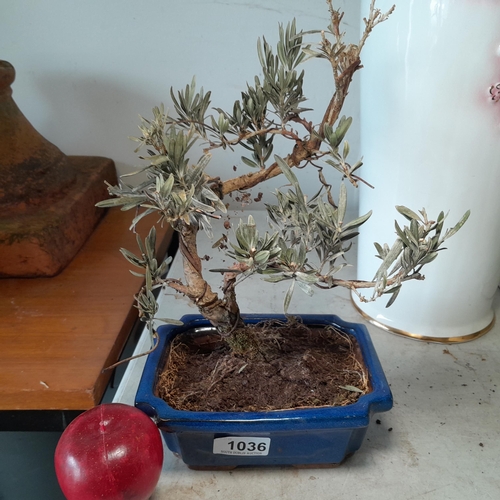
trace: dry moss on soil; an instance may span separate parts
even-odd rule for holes
[[[280,324],[274,322],[247,327],[259,344],[258,352],[245,356],[235,354],[217,334],[191,335],[187,333],[177,336],[172,344],[165,368],[159,379],[158,394],[172,407],[179,410],[198,411],[265,411],[296,408],[328,406],[344,406],[356,402],[362,394],[370,392],[368,377],[355,338],[331,327],[308,327],[298,322]]]

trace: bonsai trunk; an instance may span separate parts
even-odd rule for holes
[[[235,331],[244,325],[240,315],[239,307],[236,301],[235,286],[236,274],[226,274],[224,281],[223,298],[219,297],[212,289],[203,277],[201,260],[198,254],[196,238],[199,230],[195,225],[182,222],[178,228],[179,234],[179,250],[183,258],[183,264],[185,284],[181,284],[177,282],[169,282],[169,286],[186,295],[198,307],[199,311],[224,337],[228,337]]]

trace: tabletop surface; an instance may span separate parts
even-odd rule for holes
[[[113,209],[108,212],[75,258],[63,272],[52,278],[18,279],[0,279],[0,410],[86,410],[99,403],[111,373],[101,371],[117,360],[137,315],[132,298],[141,286],[141,280],[128,272],[130,266],[118,250],[124,246],[134,252],[136,248],[136,237],[129,229],[132,213]],[[171,229],[159,229],[158,252],[164,255],[172,234]]]
[[[346,290],[337,290],[332,293],[315,293],[314,300],[296,292],[290,306],[290,313],[335,313],[345,320],[366,324],[393,392],[394,408],[389,412],[374,416],[361,449],[336,469],[237,469],[233,471],[202,472],[190,470],[166,448],[162,474],[152,499],[201,500],[230,499],[248,500],[299,499],[373,500],[382,498],[398,500],[462,500],[473,498],[484,500],[500,498],[500,323],[484,336],[469,343],[449,345],[425,343],[393,335],[366,323],[356,311]],[[249,313],[281,312],[285,288],[252,279],[252,286],[243,286],[238,292],[243,311]],[[145,359],[140,357],[129,365],[114,401],[132,404]],[[159,317],[171,317],[196,312],[183,297],[166,290],[162,295]],[[169,273],[170,277],[182,277],[180,258],[176,257]],[[144,334],[135,352],[145,351],[149,346],[149,338]],[[218,267],[225,257],[222,253],[206,265]],[[200,244],[200,254],[211,253],[209,241]],[[495,314],[500,315],[500,296],[495,297]],[[209,276],[211,284],[217,289],[217,276]],[[259,227],[265,227],[262,215],[256,218]],[[354,276],[354,266],[349,272]]]

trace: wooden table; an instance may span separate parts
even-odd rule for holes
[[[50,278],[0,280],[0,414],[14,411],[13,418],[20,415],[19,411],[48,410],[79,412],[91,408],[100,402],[112,371],[101,371],[118,359],[137,316],[132,297],[141,287],[141,280],[127,271],[132,267],[122,256],[118,249],[122,247],[137,252],[135,236],[128,228],[133,214],[113,208],[104,218],[70,265],[58,276]],[[173,234],[170,228],[158,228],[157,255],[165,255]],[[139,232],[144,238],[153,219],[139,224]]]

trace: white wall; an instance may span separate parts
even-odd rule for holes
[[[120,174],[132,171],[140,163],[133,152],[135,145],[126,138],[137,133],[138,113],[148,118],[152,107],[162,102],[172,110],[168,89],[183,87],[196,74],[198,84],[213,91],[212,105],[219,107],[230,106],[260,70],[256,53],[256,39],[263,35],[274,44],[279,21],[284,24],[296,17],[299,29],[321,29],[328,24],[328,12],[325,0],[160,0],[133,1],[129,0],[15,0],[0,6],[0,58],[11,62],[16,68],[17,76],[13,86],[15,101],[36,129],[68,155],[99,155],[113,158]],[[333,84],[328,64],[324,61],[311,61],[306,64],[306,94],[311,99],[306,105],[320,110],[309,118],[318,122],[331,94]],[[346,11],[345,28],[353,42],[357,40],[359,27],[359,0],[337,0],[336,5]],[[212,164],[224,178],[233,173],[232,167],[236,160],[215,156]],[[346,112],[358,120],[358,85],[354,83]],[[359,152],[357,127],[353,126],[349,137],[353,151],[353,161]],[[238,174],[246,167],[239,166]]]

